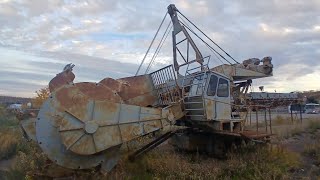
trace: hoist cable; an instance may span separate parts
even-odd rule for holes
[[[188,21],[199,31],[214,44],[228,56],[234,61],[239,64],[239,62],[237,61],[229,54],[222,48],[209,37],[200,29],[192,22],[185,16],[179,11],[177,12],[181,15]]]
[[[223,56],[212,47],[206,42],[196,33],[190,28],[182,22],[180,20],[181,25],[182,24],[191,32],[196,36],[204,43],[208,46],[211,48],[209,49],[211,49],[215,52],[220,55],[221,59],[222,58],[230,64],[233,64],[229,61]]]
[[[166,11],[164,18],[163,18],[159,27],[155,35],[152,40],[150,45],[149,46],[147,51],[138,69],[135,75],[136,76],[137,76],[147,56],[150,50],[153,43],[159,32],[159,31],[161,28],[163,24],[163,23],[165,20],[168,13]]]
[[[151,66],[151,65],[155,59],[161,48],[169,33],[171,29],[171,27],[169,31],[170,24],[171,26],[171,21],[170,21],[160,41],[157,47],[155,52],[152,57],[150,62],[145,72],[145,74],[148,72]]]

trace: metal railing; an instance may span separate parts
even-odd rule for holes
[[[165,67],[151,73],[150,74],[152,80],[155,88],[157,92],[158,100],[159,105],[168,105],[178,101],[181,98],[179,86],[177,85],[177,81],[175,72],[173,66],[174,65],[170,65]]]

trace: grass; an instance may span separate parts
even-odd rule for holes
[[[278,115],[275,117],[276,118],[272,120],[272,123],[275,125],[280,125],[287,124],[288,123],[288,119],[287,119],[282,116]]]
[[[4,159],[8,159],[15,155],[21,147],[20,143],[22,138],[20,132],[18,128],[19,121],[16,119],[14,115],[6,111],[5,107],[0,106],[0,160]]]
[[[74,172],[67,172],[77,179],[176,179],[270,179],[291,179],[291,170],[299,167],[300,157],[298,154],[289,151],[279,146],[263,145],[265,146],[256,146],[248,145],[234,152],[228,153],[227,158],[222,160],[217,159],[198,153],[185,153],[174,150],[172,146],[165,144],[151,151],[134,162],[128,162],[126,155],[121,159],[116,167],[109,173],[105,176],[100,173],[98,168]],[[18,121],[12,115],[8,114],[0,109],[0,130],[0,159],[8,159],[15,156],[18,163],[8,172],[0,172],[0,179],[39,179],[43,179],[43,175],[48,175],[48,167],[49,162],[36,143],[28,143],[22,138],[22,134],[18,127]],[[305,154],[319,158],[320,163],[320,145],[305,147]],[[308,131],[312,132],[320,128],[320,122],[315,122],[311,121],[307,126]],[[296,129],[288,129],[289,135],[296,135],[306,130],[295,124]],[[145,139],[139,139],[138,144],[145,144]],[[282,124],[286,122],[279,118],[278,123]]]
[[[314,162],[318,167],[320,164],[320,134],[318,130],[320,129],[320,122],[318,121],[312,120],[314,121],[310,121],[308,125],[308,132],[312,134],[313,134],[313,138],[315,141],[309,144],[306,144],[304,148],[304,152],[305,154],[313,159],[314,159],[315,162]]]
[[[315,163],[318,167],[320,164],[320,142],[319,139],[316,143],[312,144],[305,145],[304,149],[304,153],[308,156],[315,160],[314,164]]]
[[[7,141],[11,144],[12,144],[12,148],[7,148],[5,152],[6,152],[7,156],[6,159],[12,158],[14,155],[15,159],[14,166],[8,171],[3,173],[4,178],[9,180],[14,179],[24,179],[28,177],[31,177],[44,169],[47,158],[37,145],[36,143],[32,142],[28,142],[20,136],[20,138],[13,140],[8,139]],[[18,136],[17,134],[21,135],[23,135],[18,133],[16,134],[8,134],[5,136],[9,137]],[[1,145],[0,149],[2,152],[4,148],[5,149],[3,145]]]
[[[315,133],[319,128],[320,130],[320,121],[318,120],[310,120],[308,123],[308,127],[307,125],[308,132],[313,133]]]
[[[19,144],[20,138],[19,140],[19,135],[15,133],[17,131],[11,130],[3,130],[0,134],[0,160],[7,159],[8,159],[15,155],[18,151]]]
[[[93,170],[91,171],[82,172],[78,171],[76,175],[76,179],[105,179],[103,178],[110,179],[242,179],[246,180],[261,179],[290,179],[290,170],[299,167],[300,158],[297,154],[287,151],[279,146],[260,146],[258,147],[250,145],[243,148],[239,151],[229,153],[226,159],[221,160],[198,153],[188,153],[178,152],[168,145],[164,145],[156,149],[155,149],[136,161],[134,162],[130,162],[125,158],[121,159],[118,165],[106,176],[101,176],[98,171]]]
[[[26,141],[23,137],[22,131],[19,127],[19,122],[15,115],[11,113],[6,111],[5,108],[0,106],[0,160],[6,160],[15,158],[15,163],[14,167],[7,172],[0,172],[0,179],[24,179],[27,177],[29,177],[28,174],[36,171],[37,170],[41,170],[41,168],[45,164],[43,163],[46,159],[42,152],[40,150],[35,143],[30,143]]]
[[[2,131],[4,129],[16,128],[18,126],[19,122],[17,118],[11,113],[6,110],[3,106],[0,106],[0,130]]]

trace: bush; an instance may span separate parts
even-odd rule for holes
[[[8,112],[5,107],[1,106],[0,107],[0,130],[2,131],[3,129],[14,128],[18,126],[19,122],[18,120],[13,113]]]

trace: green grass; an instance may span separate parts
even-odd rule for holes
[[[0,131],[4,129],[16,128],[18,126],[19,122],[17,118],[16,119],[15,115],[7,111],[6,110],[3,106],[0,106]]]

